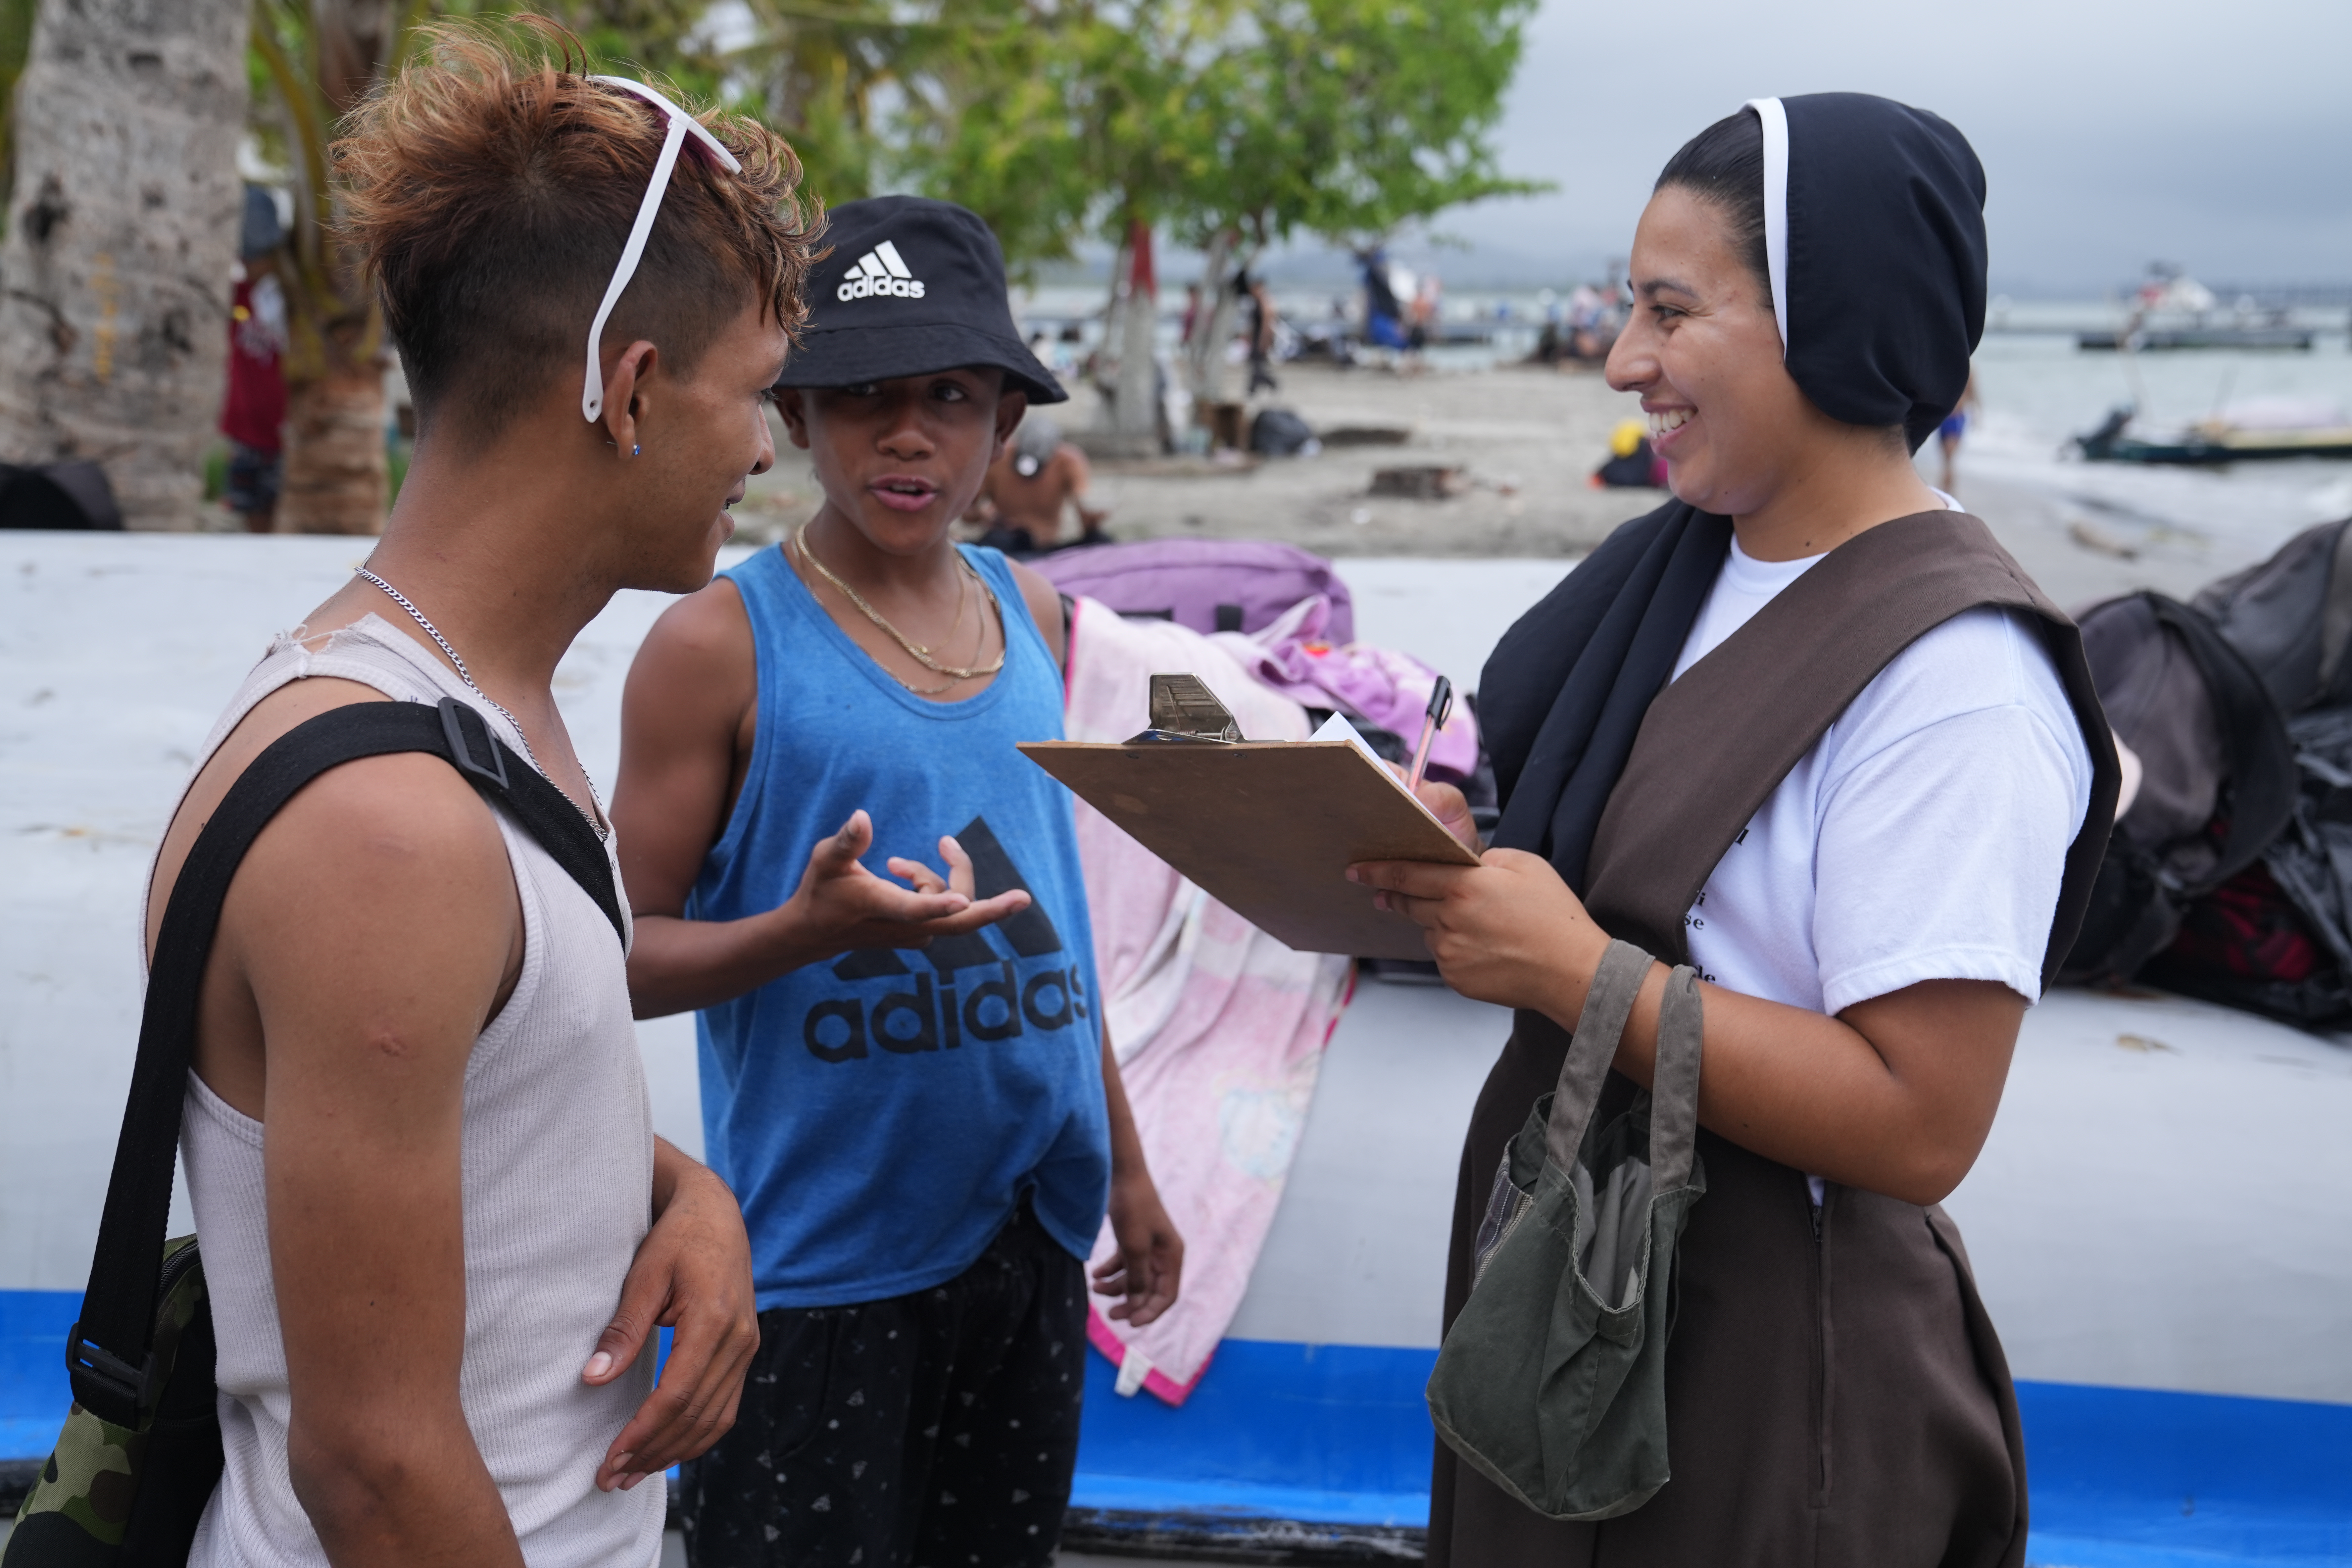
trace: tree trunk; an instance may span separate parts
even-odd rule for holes
[[[390,55],[398,23],[398,0],[312,0],[312,22],[316,38],[318,85],[324,100],[339,118],[357,105],[377,81]]]
[[[1118,366],[1124,341],[1124,314],[1131,258],[1126,242],[1123,238],[1113,258],[1101,339],[1089,362],[1088,375],[1099,396],[1100,427],[1108,431],[1116,422],[1111,407],[1116,395]]]
[[[22,72],[29,51],[32,26],[37,7],[34,0],[0,0],[0,233],[5,230],[13,165],[9,109],[16,81]]]
[[[1156,353],[1157,296],[1150,227],[1139,221],[1130,226],[1128,250],[1131,258],[1125,280],[1116,389],[1113,404],[1113,428],[1123,443],[1155,451],[1160,445],[1161,413],[1159,397]]]
[[[28,463],[76,458],[102,463],[128,527],[193,530],[200,518],[201,467],[225,391],[227,311],[242,204],[235,155],[247,109],[247,0],[45,0],[37,15],[27,64],[14,90],[14,205],[0,252],[0,459]]]
[[[374,534],[383,527],[387,486],[385,350],[375,304],[349,258],[340,254],[331,232],[332,193],[319,191],[298,202],[297,223],[319,226],[297,240],[313,247],[306,273],[317,282],[289,289],[289,350],[287,356],[288,407],[282,492],[275,526],[281,532]],[[351,110],[380,78],[395,47],[398,8],[394,0],[312,0],[313,66],[320,100],[334,119]],[[328,125],[316,128],[322,140],[332,132]]]
[[[291,388],[285,431],[287,460],[277,524],[280,532],[373,534],[381,531],[388,478],[383,372],[378,365],[330,365],[323,373]]]

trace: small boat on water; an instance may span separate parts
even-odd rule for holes
[[[2262,310],[2251,297],[2242,297],[2225,315],[2219,311],[2219,301],[2211,290],[2174,268],[2158,266],[2137,291],[2122,329],[2078,333],[2077,348],[2086,351],[2133,352],[2231,349],[2235,350],[2310,352],[2316,337],[2310,329],[2293,323],[2286,310]]]
[[[2307,329],[2277,322],[2254,325],[2198,325],[2178,328],[2136,328],[2112,332],[2099,331],[2078,333],[2077,343],[2082,350],[2123,352],[2224,349],[2270,351],[2310,351],[2315,345],[2315,334]]]
[[[2220,466],[2242,461],[2290,458],[2352,458],[2352,419],[2335,405],[2299,399],[2269,399],[2236,405],[2203,421],[2135,435],[2137,409],[2128,404],[2114,408],[2098,428],[2074,439],[2086,460],[2184,466]]]

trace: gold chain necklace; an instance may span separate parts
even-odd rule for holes
[[[940,687],[918,688],[883,667],[900,685],[918,696],[940,695],[965,681],[995,675],[1003,668],[1006,649],[1002,647],[994,661],[986,667],[963,668],[938,663],[929,647],[913,642],[814,556],[806,541],[807,524],[803,522],[793,540],[801,558],[922,666],[949,679]],[[988,597],[1001,626],[1003,612],[992,591],[958,550],[955,556],[964,576],[972,580]],[[975,657],[985,639],[985,621],[976,630]],[[960,582],[958,614],[948,633],[950,637],[961,622],[962,599]]]

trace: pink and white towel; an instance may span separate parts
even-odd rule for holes
[[[1139,1331],[1108,1320],[1104,1298],[1089,1310],[1089,1341],[1120,1368],[1120,1393],[1143,1389],[1179,1405],[1198,1382],[1237,1310],[1276,1209],[1318,1075],[1323,1050],[1351,992],[1352,963],[1344,957],[1295,952],[1209,897],[1080,800],[1076,827],[1108,1026],[1147,1158],[1163,1202],[1187,1244],[1181,1298],[1160,1320]],[[1147,726],[1150,676],[1187,671],[1204,679],[1252,740],[1306,740],[1309,730],[1302,705],[1264,688],[1211,637],[1167,621],[1127,621],[1097,601],[1079,598],[1073,614],[1066,731],[1072,741],[1120,741]],[[1107,1222],[1089,1265],[1107,1259],[1116,1248]]]

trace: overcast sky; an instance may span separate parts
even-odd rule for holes
[[[2352,0],[1677,0],[1670,5],[1547,0],[1533,26],[1499,140],[1507,172],[1557,182],[1556,195],[1456,211],[1438,226],[1475,244],[1478,273],[1497,268],[1536,278],[1581,274],[1622,250],[1657,170],[1685,139],[1750,97],[1843,89],[1881,93],[1939,112],[1969,136],[1988,171],[1993,287],[2020,296],[2099,296],[2163,258],[2211,282],[2352,281]]]

